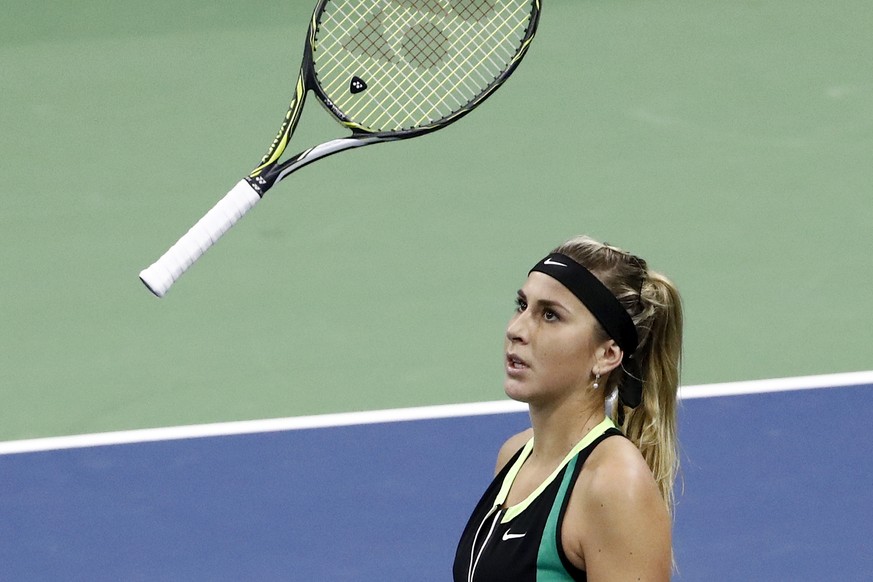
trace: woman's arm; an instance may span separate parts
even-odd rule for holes
[[[634,581],[669,582],[672,568],[671,519],[651,472],[634,445],[625,439],[616,438],[604,440],[589,459],[574,489],[565,517],[562,538],[567,556],[572,562],[586,571],[589,582]]]

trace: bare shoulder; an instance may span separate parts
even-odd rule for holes
[[[636,446],[626,438],[614,437],[603,440],[592,452],[585,465],[585,470],[580,476],[581,485],[586,489],[586,498],[592,501],[612,500],[618,502],[635,504],[655,501],[661,504],[662,499],[651,471]],[[622,487],[615,487],[618,482]]]
[[[607,524],[622,526],[632,529],[644,526],[650,531],[659,535],[669,531],[669,517],[666,505],[651,471],[636,446],[625,438],[614,437],[605,440],[590,454],[573,492],[578,492],[582,510],[595,531]]]
[[[497,461],[495,470],[495,474],[500,472],[512,458],[518,450],[522,448],[525,444],[534,434],[531,428],[516,434],[507,439],[501,447],[498,453]]]
[[[669,580],[672,559],[671,526],[669,513],[652,474],[636,446],[625,438],[613,437],[603,441],[596,447],[587,460],[572,493],[562,534],[568,556],[575,563],[587,571],[591,580]]]

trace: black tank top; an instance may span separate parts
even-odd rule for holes
[[[578,443],[552,475],[522,503],[508,508],[503,506],[513,481],[532,448],[532,440],[516,453],[512,459],[494,479],[475,509],[461,537],[454,560],[453,572],[454,582],[555,582],[586,581],[586,573],[572,565],[564,553],[561,541],[561,526],[571,492],[585,461],[596,446],[605,438],[622,434],[608,418]]]

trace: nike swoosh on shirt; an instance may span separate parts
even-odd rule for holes
[[[524,533],[517,533],[513,534],[508,530],[503,534],[502,539],[503,541],[507,541],[513,539],[523,538],[526,534],[526,532]]]

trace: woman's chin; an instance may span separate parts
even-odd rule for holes
[[[504,392],[510,399],[528,404],[532,395],[525,385],[510,378],[506,378],[504,382]]]

